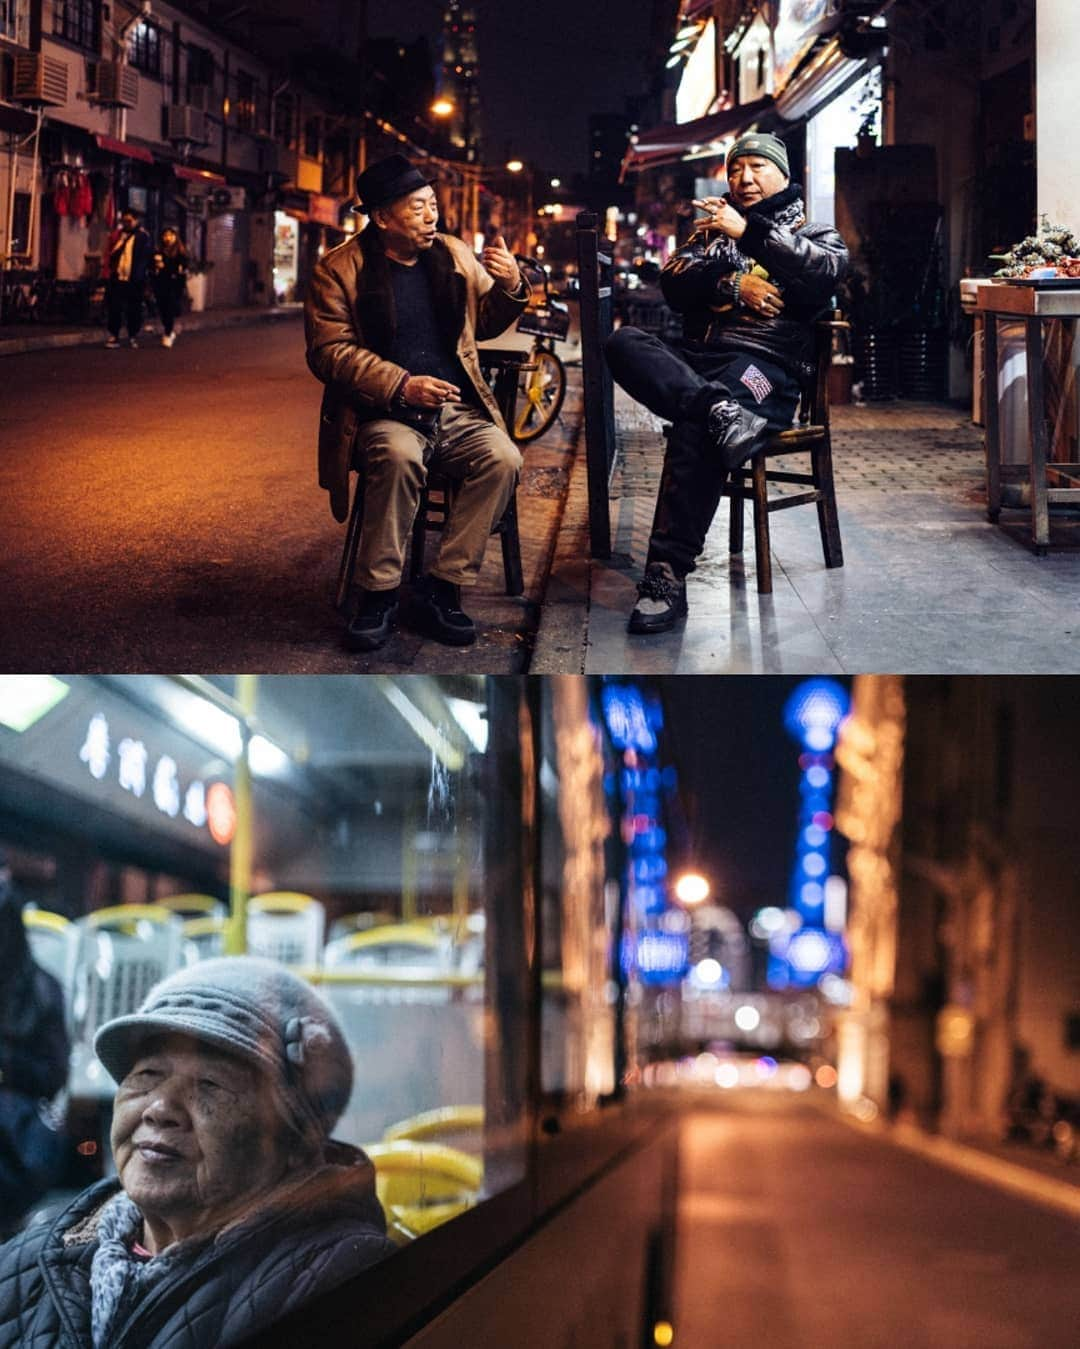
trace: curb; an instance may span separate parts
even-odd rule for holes
[[[584,673],[588,640],[589,604],[592,569],[589,547],[588,518],[588,492],[584,417],[583,417],[550,567],[540,600],[540,622],[533,640],[532,654],[528,666],[528,674],[551,674]]]
[[[23,354],[29,352],[83,346],[103,346],[104,329],[98,326],[88,326],[45,334],[0,338],[0,357]],[[302,312],[299,308],[254,308],[248,309],[217,311],[202,311],[199,316],[188,314],[183,316],[182,329],[188,333],[256,323],[299,318]],[[152,326],[146,330],[148,334],[156,335]]]
[[[951,1139],[929,1134],[910,1124],[885,1125],[879,1121],[862,1122],[843,1110],[838,1110],[836,1117],[858,1131],[873,1135],[970,1177],[1071,1216],[1080,1218],[1080,1187],[984,1152],[975,1147]]]

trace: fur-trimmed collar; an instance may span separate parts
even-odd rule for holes
[[[356,301],[356,314],[364,345],[384,357],[388,352],[395,336],[396,318],[389,264],[377,226],[372,221],[358,236],[357,245],[361,248],[364,264],[360,272]],[[430,248],[421,253],[417,264],[425,271],[432,289],[436,313],[444,340],[451,352],[455,351],[465,324],[467,297],[466,278],[456,269],[450,249],[442,237],[438,235]]]

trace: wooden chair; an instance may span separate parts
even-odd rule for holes
[[[408,575],[411,582],[423,575],[426,530],[444,530],[451,509],[458,483],[436,470],[429,470],[412,530]],[[522,373],[532,368],[527,351],[498,348],[479,348],[480,365],[489,380],[494,378],[494,393],[507,426],[513,428],[519,382]],[[339,571],[335,601],[337,609],[344,612],[352,589],[359,545],[363,506],[363,467],[357,464],[357,476]],[[520,596],[524,591],[515,491],[502,516],[494,525],[491,534],[499,536],[502,549],[506,594],[510,596]]]
[[[772,590],[769,514],[803,504],[816,504],[826,568],[841,568],[843,561],[833,475],[829,417],[828,380],[834,331],[850,327],[845,321],[833,320],[816,324],[815,372],[803,382],[796,426],[779,433],[749,463],[732,472],[722,492],[731,499],[729,546],[731,554],[742,553],[744,537],[744,501],[753,502],[758,593],[769,594]],[[769,461],[785,455],[809,451],[811,461],[809,474],[769,468]],[[809,487],[808,491],[774,497],[768,495],[768,483],[788,483]]]

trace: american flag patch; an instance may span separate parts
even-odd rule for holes
[[[755,365],[749,364],[741,377],[741,381],[750,391],[759,405],[773,392],[773,386],[767,377]]]

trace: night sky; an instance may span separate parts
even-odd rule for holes
[[[543,4],[477,0],[481,101],[485,138],[484,159],[499,163],[512,154],[551,172],[565,175],[586,170],[588,156],[588,118],[591,113],[622,112],[626,96],[643,91],[651,0],[548,0]],[[370,36],[396,36],[408,41],[425,34],[437,55],[443,8],[442,0],[368,0]]]
[[[671,856],[676,866],[694,860],[714,884],[713,897],[746,919],[763,904],[786,906],[794,855],[800,773],[797,761],[801,749],[783,727],[783,705],[801,678],[747,676],[689,677],[666,681],[664,700],[668,750],[678,769],[686,815],[687,857]],[[682,833],[676,822],[672,841],[678,848]],[[834,863],[843,856],[834,841]]]

